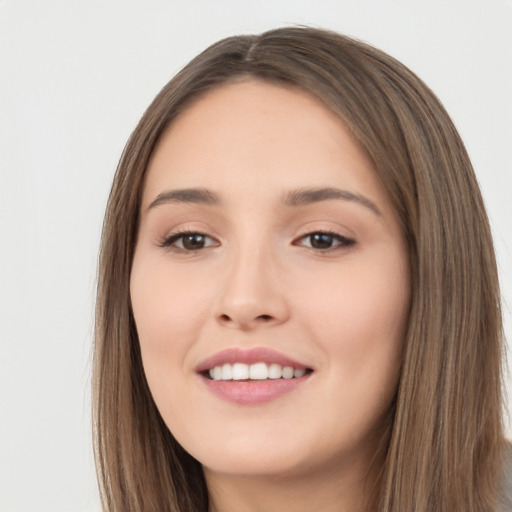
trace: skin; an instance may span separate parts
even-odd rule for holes
[[[198,99],[175,120],[159,143],[150,162],[143,195],[140,228],[131,277],[131,296],[146,376],[155,401],[166,424],[183,447],[202,463],[211,497],[211,511],[328,510],[365,510],[365,486],[371,485],[373,474],[369,466],[377,450],[380,429],[395,394],[410,299],[407,247],[396,216],[368,157],[336,116],[308,93],[254,81],[221,86]],[[300,387],[267,403],[246,405],[227,402],[210,392],[196,369],[200,363],[222,349],[269,347],[315,370]],[[291,190],[337,188],[357,196],[306,201],[302,204],[285,204]],[[207,189],[218,197],[218,202],[172,201],[161,194],[188,188]],[[171,236],[184,231],[203,233],[192,250],[183,247],[183,237],[170,244]],[[324,239],[328,248],[319,249],[310,233],[336,233]]]

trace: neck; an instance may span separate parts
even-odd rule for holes
[[[366,472],[348,472],[344,474],[326,468],[314,474],[285,476],[245,476],[214,473],[205,468],[205,475],[208,486],[210,503],[209,512],[265,512],[284,509],[288,512],[302,512],[306,510],[318,510],[324,512],[368,512],[375,478]]]

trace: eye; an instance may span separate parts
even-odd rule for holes
[[[165,247],[175,251],[188,252],[198,251],[208,247],[219,246],[218,242],[211,237],[205,234],[197,232],[178,232],[180,233],[175,233],[167,237],[159,243],[159,247]]]
[[[332,249],[349,247],[355,244],[354,240],[345,237],[336,233],[328,232],[312,232],[314,233],[309,233],[303,236],[298,240],[297,244],[317,250],[322,251],[327,251]]]

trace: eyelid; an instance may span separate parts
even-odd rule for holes
[[[203,230],[190,228],[177,229],[165,235],[156,241],[156,246],[178,253],[188,254],[199,253],[211,247],[217,247],[221,245],[220,241]],[[307,248],[315,252],[322,253],[332,252],[338,250],[345,250],[357,243],[354,238],[348,237],[332,229],[313,228],[294,238],[292,245]],[[328,247],[315,247],[309,244],[304,243],[305,239],[314,235],[326,235],[333,238],[333,244]],[[203,246],[195,248],[181,247],[175,243],[189,235],[194,235],[202,237],[206,242]]]
[[[210,235],[202,231],[193,229],[178,229],[164,236],[157,241],[157,245],[160,247],[171,251],[191,254],[200,252],[207,248],[220,246],[220,242]],[[195,250],[177,246],[174,244],[179,240],[188,235],[198,235],[213,241],[213,244],[209,244]]]
[[[293,242],[294,245],[299,245],[318,252],[324,253],[332,251],[339,250],[347,249],[352,246],[356,244],[356,240],[343,235],[335,231],[328,229],[313,229],[303,234],[296,238]],[[330,247],[322,249],[304,245],[300,243],[303,240],[316,234],[319,234],[332,236],[338,243]]]

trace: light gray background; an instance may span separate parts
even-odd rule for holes
[[[99,511],[90,440],[90,354],[97,251],[103,212],[112,176],[126,139],[151,99],[179,68],[204,47],[222,37],[236,33],[257,32],[277,26],[295,23],[331,28],[368,41],[403,61],[430,85],[445,104],[465,140],[483,190],[495,236],[503,288],[507,335],[511,341],[512,265],[512,0],[436,0],[399,1],[387,0],[285,1],[197,0],[181,1],[0,0],[0,510],[7,512]]]

